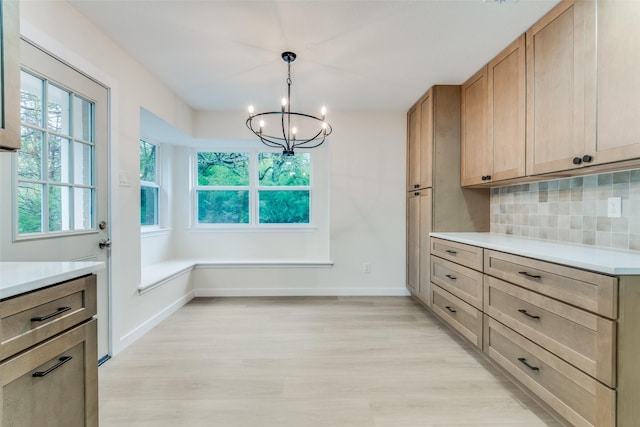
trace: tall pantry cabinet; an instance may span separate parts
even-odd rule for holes
[[[430,306],[430,266],[429,231],[489,231],[489,189],[463,189],[460,185],[460,86],[451,86],[432,86],[407,113],[407,287],[411,294],[419,298],[425,305]]]

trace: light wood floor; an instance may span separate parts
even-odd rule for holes
[[[195,299],[120,354],[100,368],[100,427],[124,426],[183,427],[215,426],[226,427],[403,426],[527,427],[559,425],[463,341],[439,323],[431,313],[409,298],[397,297],[333,297],[329,298],[237,298]]]

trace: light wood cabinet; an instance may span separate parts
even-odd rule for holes
[[[96,312],[96,275],[90,275],[23,294],[0,301],[0,328],[2,332],[0,347],[0,402],[0,424],[4,427],[34,427],[42,425],[54,427],[83,426],[88,427],[98,427],[97,322],[93,317]]]
[[[431,238],[431,253],[432,311],[451,327],[456,330],[478,347],[482,349],[483,341],[482,315],[483,303],[483,276],[482,271],[483,248],[436,238]]]
[[[473,239],[466,236],[463,245],[453,235],[449,241],[444,234],[431,238],[432,252],[432,311],[463,336],[484,349],[485,355],[534,395],[557,418],[571,425],[599,427],[603,426],[620,427],[634,426],[640,418],[640,370],[636,357],[640,351],[640,336],[637,332],[640,321],[640,275],[615,276],[485,248],[483,236],[477,246],[468,243]],[[481,266],[483,294],[480,299],[482,306],[478,309],[475,291],[477,279],[468,265]],[[478,250],[485,252],[479,262],[477,254]],[[482,333],[475,329],[481,322],[483,326]],[[457,285],[459,274],[465,279]],[[457,279],[446,278],[447,273]],[[468,266],[457,265],[464,261]]]
[[[482,311],[483,305],[483,276],[481,272],[454,263],[435,256],[431,258],[431,278],[432,282],[478,309]]]
[[[423,189],[418,191],[413,192],[408,199],[408,226],[407,230],[408,254],[407,274],[408,278],[407,285],[411,293],[415,295],[419,298],[429,307],[431,294],[430,295],[429,239],[432,223],[432,189]]]
[[[559,265],[502,252],[485,249],[484,258],[484,273],[515,284],[522,287],[562,301],[611,319],[615,319],[617,315],[618,295],[617,279],[614,277],[591,272],[571,267]]]
[[[563,302],[546,297],[487,275],[485,281],[484,309],[485,313],[524,336],[530,339],[610,387],[615,387],[615,349],[616,325],[613,321],[574,307]]]
[[[460,86],[434,86],[407,112],[407,163],[409,167],[416,158],[416,153],[420,151],[420,172],[430,174],[421,180],[423,184],[413,184],[410,177],[416,173],[408,172],[407,185],[409,190],[407,200],[407,288],[425,304],[430,305],[431,268],[429,260],[430,248],[429,231],[487,231],[489,227],[489,193],[487,189],[464,189],[460,185]],[[428,185],[428,191],[422,188],[412,188],[416,185]],[[419,145],[419,150],[411,147]]]
[[[482,312],[464,301],[434,284],[431,289],[432,293],[432,311],[441,318],[450,326],[476,346],[482,348],[483,339],[482,320]]]
[[[461,185],[466,186],[481,183],[491,179],[491,172],[493,168],[491,150],[489,143],[487,128],[488,124],[488,91],[487,66],[486,65],[462,85],[461,92],[461,175]]]
[[[497,363],[573,426],[612,427],[616,426],[616,392],[600,383],[540,346],[514,332],[489,316],[485,316],[485,352]]]
[[[433,104],[430,90],[420,100],[408,113],[407,124],[408,143],[407,148],[407,191],[410,192],[418,189],[427,188],[432,186],[432,171],[431,162],[433,139],[433,121],[431,121]]]
[[[526,117],[525,56],[525,35],[523,34],[464,84],[462,88],[462,176],[461,181],[463,186],[477,185],[517,178],[525,176],[525,121]]]
[[[2,45],[0,51],[0,67],[1,71],[0,76],[0,150],[17,150],[21,148],[19,103],[20,95],[20,71],[19,48],[20,37],[19,28],[19,0],[0,0],[0,41]]]
[[[2,383],[2,398],[3,404],[2,427],[34,427],[44,425],[52,427],[87,426],[98,426],[97,411],[97,321],[94,319],[30,349],[0,364]]]
[[[488,64],[488,143],[492,156],[491,181],[501,181],[525,176],[525,157],[526,153],[525,136],[526,107],[525,62],[525,35],[523,34]]]
[[[602,164],[640,158],[640,121],[638,117],[640,113],[640,80],[637,73],[640,68],[640,25],[640,1],[597,0],[596,6],[587,10],[587,46],[597,45],[595,49],[588,50],[587,61],[588,80],[596,83],[595,87],[587,85],[588,95],[586,133],[587,137],[585,153],[593,156],[592,164]],[[597,96],[591,96],[596,91]]]
[[[592,2],[564,0],[530,29],[526,34],[527,78],[527,175],[534,175],[579,168],[592,159],[583,156],[594,155],[585,151],[585,84],[586,58],[585,31],[585,11],[592,6]]]

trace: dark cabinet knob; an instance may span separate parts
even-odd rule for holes
[[[574,157],[573,160],[573,164],[578,165],[582,163],[582,159],[579,157]]]
[[[591,155],[585,155],[582,157],[582,161],[586,163],[588,163],[592,162],[593,159]]]
[[[486,180],[491,180],[491,175],[487,175],[486,178]]]
[[[482,176],[481,179],[482,181],[486,181],[487,177],[486,179],[486,176]]]
[[[414,189],[419,188],[419,184],[415,184],[414,187]]]
[[[420,195],[420,192],[414,192],[415,197],[416,196]]]
[[[487,176],[483,176],[481,177],[482,181],[486,181],[491,180],[491,176],[489,175],[485,175]]]

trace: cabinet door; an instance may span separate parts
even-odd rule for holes
[[[420,188],[420,148],[419,144],[420,136],[420,105],[418,102],[407,114],[407,191],[410,192]]]
[[[431,189],[421,189],[410,194],[407,200],[407,211],[408,215],[407,226],[407,287],[411,293],[421,298],[427,305],[429,300],[428,290],[430,285],[429,246],[430,245],[429,234],[431,230],[431,221],[432,215],[431,210],[432,196]]]
[[[96,320],[92,320],[28,350],[0,364],[0,376],[2,380],[2,427],[46,426],[53,427],[65,427],[74,426],[97,427],[98,423]]]
[[[19,46],[20,41],[19,30],[19,0],[0,0],[0,41],[2,45],[0,52],[0,70],[3,70],[0,74],[0,150],[19,150],[21,145],[19,128],[20,124],[19,105],[20,77]]]
[[[488,144],[492,150],[492,164],[491,181],[503,180],[525,176],[525,116],[526,98],[525,75],[525,35],[522,35],[489,63],[488,68],[488,113],[489,117]]]
[[[465,186],[483,183],[491,179],[492,169],[492,157],[487,132],[487,113],[488,105],[487,94],[487,67],[485,66],[462,86],[461,101],[462,114],[461,119],[461,185]]]
[[[419,231],[419,285],[418,294],[420,298],[427,306],[431,306],[431,284],[430,251],[430,238],[429,234],[432,230],[432,189],[425,189],[420,191],[419,200]]]
[[[584,76],[585,68],[584,17],[585,3],[581,1],[565,0],[538,22],[526,33],[527,69],[526,81],[527,87],[527,175],[533,175],[570,169],[582,166],[582,158],[585,153],[585,95]]]
[[[420,154],[419,167],[420,188],[427,188],[432,186],[432,156],[434,132],[433,121],[433,93],[430,89],[425,96],[420,101],[420,131],[419,150]]]
[[[595,129],[596,135],[591,147],[587,147],[586,154],[593,155],[593,162],[599,164],[636,158],[640,158],[640,82],[639,72],[640,64],[640,1],[598,0],[597,5],[597,116]],[[595,30],[596,25],[587,27]]]
[[[420,192],[418,191],[410,194],[407,200],[407,289],[413,294],[417,294],[419,290],[420,246]]]

